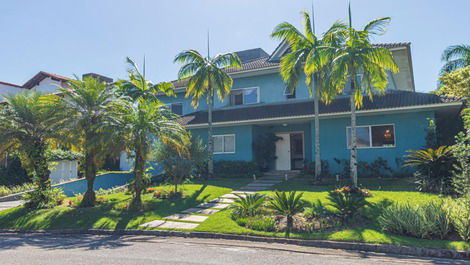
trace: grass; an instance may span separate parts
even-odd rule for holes
[[[195,206],[200,203],[219,197],[224,194],[228,193],[250,181],[248,180],[230,180],[216,180],[200,183],[186,184],[182,187],[185,197],[181,199],[169,200],[153,199],[151,194],[147,194],[143,195],[144,207],[144,211],[140,212],[131,212],[127,210],[127,206],[132,196],[121,193],[100,196],[107,201],[97,207],[89,208],[79,208],[60,206],[50,209],[29,211],[23,207],[18,207],[0,212],[0,228],[9,229],[65,229],[82,228],[117,229],[137,229],[141,224],[167,216]],[[162,189],[170,189],[173,187],[163,185]]]
[[[372,243],[380,243],[421,247],[447,248],[459,250],[470,251],[470,243],[461,241],[433,240],[428,240],[396,235],[383,232],[374,220],[381,214],[379,210],[381,206],[388,205],[395,202],[400,203],[409,202],[413,204],[417,204],[440,198],[439,195],[423,193],[414,191],[414,186],[411,180],[407,179],[384,179],[380,180],[374,179],[362,179],[364,186],[371,190],[373,197],[366,199],[372,204],[363,209],[363,214],[368,216],[372,220],[368,223],[362,224],[356,224],[357,227],[334,232],[325,233],[305,234],[293,233],[290,237],[299,238],[322,239],[331,240],[350,241]],[[311,178],[296,178],[277,185],[272,188],[272,190],[261,192],[268,195],[272,194],[274,190],[286,191],[293,190],[304,192],[303,199],[312,202],[318,199],[328,205],[327,192],[337,187],[349,184],[345,181],[337,183],[333,182],[323,186],[314,186],[310,184]],[[264,232],[252,230],[239,226],[231,219],[229,211],[222,211],[210,217],[206,221],[196,228],[197,231],[203,231],[229,233],[272,236],[284,237],[284,233],[274,232]]]
[[[182,185],[186,198],[174,200],[166,200],[152,199],[150,194],[143,195],[145,210],[141,212],[128,212],[126,207],[130,200],[130,196],[123,193],[104,195],[107,202],[95,208],[86,208],[56,207],[52,209],[29,211],[22,207],[15,208],[0,212],[0,228],[17,229],[45,229],[78,228],[125,229],[142,229],[139,225],[149,221],[160,219],[165,216],[180,212],[185,209],[193,207],[200,203],[219,197],[250,182],[249,178],[238,179],[227,179],[193,183]],[[363,224],[358,224],[353,228],[327,233],[303,234],[294,233],[290,235],[295,238],[305,238],[392,244],[399,245],[442,248],[470,251],[470,243],[461,241],[428,240],[390,234],[381,231],[375,221],[380,212],[378,210],[380,206],[390,204],[394,202],[401,203],[408,202],[416,204],[440,198],[440,195],[428,194],[414,191],[414,186],[411,180],[405,179],[360,179],[364,186],[371,190],[373,197],[367,199],[372,205],[363,209],[363,214],[367,215],[371,221]],[[274,236],[283,237],[285,233],[275,232],[262,232],[248,229],[237,225],[231,218],[228,210],[223,210],[211,216],[197,227],[196,231]],[[275,190],[287,191],[292,190],[297,190],[304,193],[304,199],[311,202],[318,199],[327,204],[326,194],[335,187],[347,184],[347,182],[332,182],[322,186],[311,185],[311,178],[296,178],[276,185],[269,191],[262,192],[269,195]],[[167,189],[172,187],[165,186],[161,189]]]

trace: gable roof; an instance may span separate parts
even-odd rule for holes
[[[1,84],[14,87],[20,88],[24,88],[23,86],[10,83],[6,82],[0,81],[0,85]]]
[[[213,115],[213,123],[227,122],[252,121],[270,119],[305,117],[313,116],[314,105],[313,100],[304,100],[302,101],[291,101],[279,103],[250,106],[236,107],[214,110]],[[387,110],[400,109],[408,107],[423,107],[428,105],[432,105],[450,103],[463,103],[458,99],[442,97],[437,95],[424,93],[403,91],[391,91],[383,95],[376,95],[372,102],[368,97],[364,97],[363,107],[357,111]],[[331,104],[320,103],[319,108],[320,115],[325,114],[337,114],[350,112],[350,101],[349,97],[342,97],[333,100]],[[185,125],[203,125],[207,124],[207,111],[198,111],[193,113],[185,115],[182,120]]]
[[[66,77],[55,74],[50,73],[42,71],[41,71],[38,73],[29,80],[22,86],[25,88],[30,89],[37,85],[38,84],[43,80],[46,78],[51,78],[54,80],[59,81],[63,81],[63,82],[71,80],[71,79]]]

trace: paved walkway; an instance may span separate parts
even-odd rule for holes
[[[140,225],[145,227],[160,228],[187,229],[195,229],[200,223],[205,221],[210,216],[230,206],[237,197],[236,195],[243,196],[267,189],[274,185],[284,181],[284,176],[269,176],[258,179],[239,189],[212,200],[207,203],[202,203],[193,208],[186,209],[180,213],[164,217],[163,220],[156,220]]]
[[[5,210],[19,206],[23,204],[23,201],[19,200],[15,201],[12,201],[0,202],[0,211]]]

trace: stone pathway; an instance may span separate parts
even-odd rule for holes
[[[145,227],[160,228],[187,229],[195,229],[200,223],[205,221],[209,216],[218,212],[230,206],[233,201],[238,198],[237,195],[242,196],[246,196],[249,194],[253,194],[259,191],[265,190],[276,184],[284,181],[284,176],[268,176],[254,181],[243,187],[230,193],[205,203],[202,203],[193,208],[190,208],[182,211],[182,213],[175,214],[162,218],[165,220],[156,220],[140,225]]]

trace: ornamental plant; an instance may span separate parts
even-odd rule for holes
[[[362,189],[358,187],[344,186],[346,187],[339,188],[329,192],[328,196],[331,206],[335,208],[338,212],[339,216],[343,223],[348,221],[357,214],[358,210],[367,205],[366,197],[372,196],[368,189]]]

